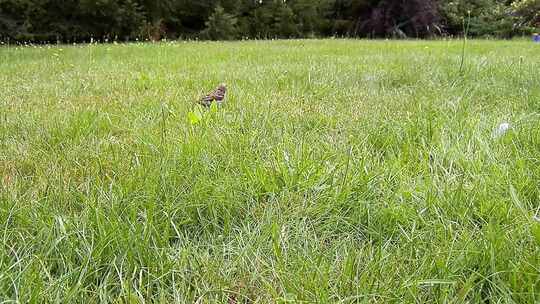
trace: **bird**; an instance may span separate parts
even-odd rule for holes
[[[199,100],[199,104],[204,105],[202,106],[210,107],[213,102],[215,102],[219,105],[220,104],[225,100],[227,89],[226,84],[222,83],[215,90],[208,94],[203,97]]]

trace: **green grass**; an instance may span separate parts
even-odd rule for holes
[[[463,70],[460,74],[461,41],[374,41],[323,40],[216,43],[180,43],[0,48],[0,301],[27,303],[250,303],[532,303],[540,301],[540,223],[534,217],[540,213],[540,46],[526,41],[468,41]],[[204,112],[200,123],[192,124],[188,118],[199,111],[192,101],[221,81],[230,85],[227,104]],[[513,127],[503,137],[492,138],[493,130],[507,120]]]

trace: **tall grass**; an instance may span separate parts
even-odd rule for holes
[[[532,303],[540,301],[540,223],[533,217],[539,213],[540,89],[540,54],[537,46],[523,41],[467,41],[467,67],[457,82],[454,76],[461,57],[461,41],[394,41],[302,40],[264,42],[131,44],[0,48],[0,239],[0,298],[6,302],[117,303],[297,303],[301,302],[342,303],[372,302],[389,303]],[[188,117],[199,110],[192,101],[222,81],[230,85],[227,104],[201,113],[199,122]],[[513,126],[504,136],[494,139],[490,134],[504,120]]]

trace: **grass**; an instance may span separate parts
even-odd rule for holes
[[[406,41],[302,40],[261,42],[92,45],[0,48],[0,298],[7,303],[315,303],[532,303],[540,301],[540,222],[534,218],[540,215],[540,48],[527,41],[468,41],[462,74],[460,70],[461,41]],[[228,102],[223,107],[201,112],[192,101],[221,82],[229,84]],[[512,128],[500,138],[491,135],[501,122],[509,122]]]

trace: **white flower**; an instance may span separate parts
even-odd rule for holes
[[[510,128],[510,124],[506,122],[499,124],[498,128],[495,129],[493,133],[493,138],[497,138],[503,136]]]

